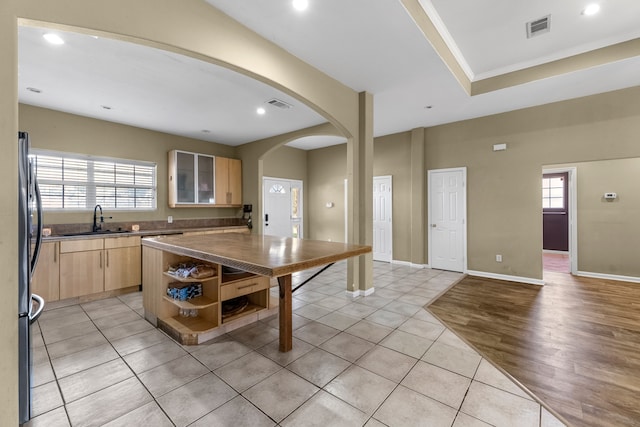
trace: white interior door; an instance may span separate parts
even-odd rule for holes
[[[263,178],[263,234],[284,237],[291,237],[302,238],[303,229],[302,200],[302,181],[271,178]]]
[[[465,188],[466,168],[429,171],[429,255],[431,268],[461,272],[465,271],[466,233],[466,193]]]
[[[392,177],[390,176],[373,177],[373,259],[379,261],[391,262],[392,258]]]

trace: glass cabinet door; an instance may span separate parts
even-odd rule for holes
[[[214,158],[209,156],[198,155],[198,199],[197,203],[205,204],[206,203],[215,203],[214,194]]]
[[[215,157],[207,155],[175,150],[171,150],[169,158],[169,207],[208,205],[214,205],[215,201]]]
[[[176,155],[177,171],[176,169],[177,185],[177,203],[195,203],[194,180],[195,174],[195,154],[177,151]]]

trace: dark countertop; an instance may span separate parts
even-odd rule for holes
[[[130,231],[107,233],[95,233],[67,235],[54,235],[43,237],[43,242],[50,242],[72,240],[78,240],[104,238],[116,238],[136,236],[144,237],[170,235],[182,234],[188,232],[208,231],[216,229],[225,230],[229,230],[236,229],[240,230],[248,228],[245,226],[224,226],[220,227],[200,227],[177,229],[166,229],[148,230]]]

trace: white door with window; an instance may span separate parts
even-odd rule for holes
[[[392,258],[392,177],[390,176],[373,177],[373,259],[377,261],[391,262]]]
[[[431,268],[461,272],[465,271],[466,235],[466,168],[434,170],[428,172],[429,210],[429,255]]]
[[[282,237],[291,237],[302,238],[303,225],[302,206],[302,181],[296,180],[289,180],[273,178],[263,178],[263,234]]]

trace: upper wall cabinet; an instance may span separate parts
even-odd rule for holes
[[[216,181],[215,185],[216,197],[216,205],[234,207],[239,207],[242,203],[242,179],[241,160],[219,157],[215,157],[215,166],[216,170],[215,175]]]
[[[214,206],[227,207],[238,207],[242,205],[241,184],[241,161],[237,160],[177,150],[171,150],[169,154],[169,164],[168,183],[169,193],[168,202],[170,207],[210,207]]]

